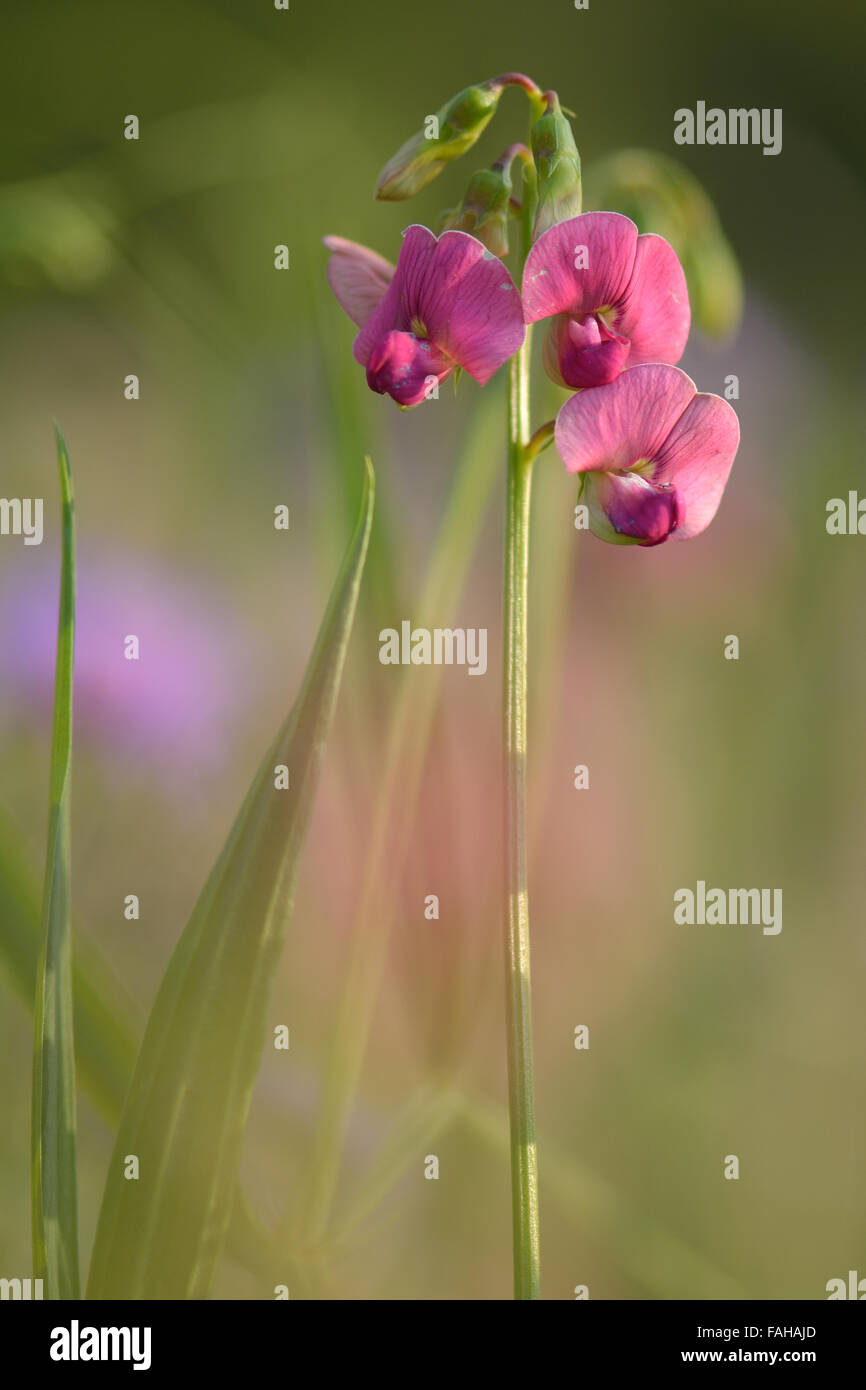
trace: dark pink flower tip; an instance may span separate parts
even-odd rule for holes
[[[611,384],[582,391],[564,404],[555,423],[555,442],[568,472],[584,474],[590,531],[602,539],[622,544],[656,545],[668,539],[687,540],[705,530],[717,511],[739,443],[739,423],[733,407],[715,395],[698,393],[693,381],[683,371],[665,364],[647,364],[627,369]]]
[[[611,332],[604,320],[593,316],[579,319],[557,314],[552,323],[544,345],[543,356],[545,368],[552,379],[561,385],[576,389],[604,384],[613,380],[618,376],[628,358],[630,345],[627,338]]]
[[[339,303],[356,325],[361,328],[382,300],[394,275],[395,267],[373,251],[357,243],[335,236],[327,236],[322,241],[331,254],[327,272],[330,285]]]
[[[534,244],[527,259],[523,279],[523,306],[527,324],[554,317],[545,354],[545,367],[556,382],[576,389],[608,383],[616,354],[621,356],[619,368],[647,362],[677,363],[684,349],[690,326],[690,310],[684,272],[671,245],[655,234],[639,235],[634,222],[616,212],[585,213],[549,228]],[[600,333],[620,342],[619,355],[610,348],[579,353],[573,350],[574,340],[558,320],[559,316],[580,334]]]
[[[400,405],[406,407],[417,405],[432,393],[432,388],[448,376],[453,369],[452,364],[434,349],[430,343],[407,332],[392,329],[375,343],[368,359],[366,368],[367,382],[371,389],[381,394],[387,393]]]
[[[520,348],[526,335],[520,296],[506,268],[474,236],[450,229],[437,239],[428,229],[414,224],[406,231],[394,275],[385,294],[356,337],[353,349],[356,360],[372,371],[378,388],[386,391],[402,404],[411,403],[400,398],[415,379],[426,356],[433,365],[428,373],[441,380],[460,365],[482,385]],[[395,333],[414,340],[418,351],[393,339]],[[397,385],[397,395],[387,382]]]
[[[678,528],[682,511],[681,502],[675,489],[669,486],[659,486],[637,473],[623,474],[600,472],[593,476],[586,489],[587,504],[590,515],[590,529],[603,539],[623,544],[657,545],[669,539]]]

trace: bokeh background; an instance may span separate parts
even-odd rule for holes
[[[500,918],[499,681],[504,382],[461,388],[407,415],[367,391],[351,356],[352,326],[328,294],[321,236],[338,232],[396,258],[401,229],[457,203],[470,173],[524,133],[525,99],[510,91],[480,146],[407,207],[373,202],[376,173],[401,142],[460,87],[507,69],[525,70],[572,109],[584,166],[631,145],[681,158],[711,196],[743,271],[746,307],[740,331],[721,344],[694,334],[682,365],[710,392],[738,375],[743,442],[718,519],[696,544],[649,549],[607,547],[572,528],[575,489],[551,450],[537,464],[531,618],[531,880],[545,1298],[647,1298],[824,1298],[827,1279],[866,1269],[863,858],[866,812],[864,538],[827,536],[825,503],[864,482],[864,16],[855,2],[595,0],[581,13],[567,1],[355,5],[297,0],[283,13],[266,1],[5,4],[0,69],[0,493],[47,499],[44,546],[0,539],[0,909],[10,941],[36,910],[44,846],[59,536],[51,416],[67,435],[78,494],[80,621],[73,821],[76,928],[128,1030],[104,1062],[117,1090],[165,965],[267,742],[295,693],[358,502],[364,450],[378,469],[378,512],[362,603],[272,1014],[291,1029],[291,1051],[265,1053],[243,1160],[244,1190],[275,1248],[245,1262],[227,1254],[215,1292],[223,1298],[267,1298],[280,1275],[297,1297],[490,1300],[511,1295]],[[8,957],[0,1013],[0,1274],[30,1270],[28,1174],[31,1033],[24,964]],[[323,1079],[351,953],[373,964],[357,1054],[359,1081],[328,1241],[311,1253],[295,1238],[313,1178]],[[380,667],[377,632],[413,619],[432,585],[430,624],[489,628],[488,675]],[[784,929],[676,927],[672,893],[700,878],[715,886],[782,888]],[[784,149],[674,147],[673,112],[696,104],[783,108]],[[80,1104],[82,1243],[87,1256],[111,1147],[111,1096],[83,1089]],[[371,861],[371,824],[383,789],[394,799],[386,853]],[[552,415],[559,397],[536,375],[535,423]],[[385,747],[401,709],[406,733],[389,776]],[[141,636],[141,663],[122,660],[125,634]],[[272,528],[277,503],[291,507],[290,532]],[[126,114],[139,115],[140,141],[121,138]],[[128,893],[141,895],[141,920],[123,919]],[[290,270],[274,271],[275,244],[289,245]],[[124,400],[126,374],[140,376],[141,400]],[[575,764],[589,765],[590,789],[573,790]],[[739,1155],[740,1180],[723,1180],[725,1155]],[[740,636],[740,661],[723,659],[726,635]],[[590,1050],[573,1049],[576,1025],[590,1026]],[[440,1180],[424,1180],[425,1155],[439,1156]],[[439,921],[424,918],[429,893],[440,897]]]

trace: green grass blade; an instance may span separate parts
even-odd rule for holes
[[[69,882],[69,788],[71,757],[75,602],[75,547],[74,506],[68,452],[59,430],[55,424],[62,500],[62,552],[54,710],[50,775],[50,809],[42,917],[42,946],[37,971],[35,1008],[31,1169],[34,1278],[43,1278],[45,1298],[76,1299],[80,1296],[78,1245],[75,1070],[73,1034]]]
[[[106,1123],[116,1127],[135,1059],[139,1035],[136,1007],[96,944],[75,928],[73,919],[72,997],[77,1080]],[[25,842],[0,810],[0,973],[13,993],[29,1010],[34,1008],[41,942],[39,886]]]
[[[272,979],[290,917],[294,884],[354,617],[372,521],[374,481],[369,461],[360,515],[328,607],[297,703],[264,759],[228,839],[169,963],[147,1026],[120,1125],[100,1213],[88,1287],[88,1298],[206,1298],[225,1238],[250,1099],[269,1023],[267,1006]],[[275,790],[274,766],[289,767],[290,790]]]

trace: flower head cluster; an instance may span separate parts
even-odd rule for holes
[[[446,136],[428,153],[419,135],[389,163],[379,196],[408,197],[469,146],[489,121],[504,85],[515,82],[528,92],[536,118],[530,148],[512,145],[491,171],[475,176],[461,208],[447,217],[440,237],[418,224],[406,230],[396,267],[368,249],[338,237],[328,237],[330,283],[338,300],[359,328],[353,350],[372,390],[391,396],[401,407],[413,407],[437,392],[439,383],[462,367],[482,385],[523,346],[528,325],[548,320],[543,358],[546,371],[557,384],[574,392],[560,410],[552,434],[567,470],[581,475],[591,531],[611,543],[650,546],[699,534],[715,516],[737,448],[740,435],[735,411],[719,397],[698,393],[693,381],[675,366],[684,351],[691,323],[686,278],[675,250],[661,235],[641,234],[632,220],[616,212],[580,212],[580,163],[571,130],[554,93],[543,93],[521,74],[507,74],[463,95],[447,108]],[[524,167],[524,200],[532,199],[534,240],[525,258],[520,291],[496,251],[505,254],[508,214],[524,212],[511,195],[509,168],[519,155]],[[475,228],[479,236],[454,228],[454,223]]]

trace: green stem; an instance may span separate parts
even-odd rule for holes
[[[529,334],[526,343],[509,365],[508,418],[508,461],[504,612],[503,683],[505,805],[506,999],[514,1260],[514,1294],[516,1299],[539,1299],[539,1224],[532,1043],[526,806],[527,647],[528,573],[532,468],[533,458],[529,446]]]

